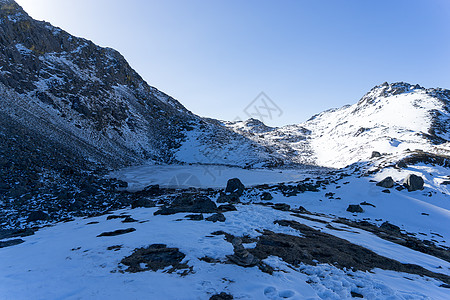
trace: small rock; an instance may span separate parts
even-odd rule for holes
[[[414,174],[409,174],[405,179],[403,183],[403,185],[407,188],[409,192],[419,190],[423,190],[424,182],[423,178]]]
[[[187,215],[184,217],[190,220],[196,221],[200,221],[204,219],[203,214],[191,214]]]
[[[242,183],[238,178],[234,178],[229,180],[228,180],[225,192],[226,193],[234,194],[235,195],[240,196],[243,194],[245,187]]]
[[[111,236],[115,236],[124,234],[136,231],[136,229],[134,228],[129,228],[125,229],[120,229],[110,232],[104,232],[98,235],[97,237]]]
[[[403,161],[400,161],[396,163],[395,168],[399,169],[406,168],[407,168],[407,164]]]
[[[221,294],[216,294],[210,297],[210,300],[233,300],[234,298],[233,296],[224,292],[219,293]]]
[[[131,207],[132,209],[142,207],[146,208],[155,207],[155,205],[154,201],[148,199],[142,198],[141,198],[132,202]]]
[[[373,151],[371,155],[371,158],[377,158],[382,156],[380,152],[376,151]]]
[[[222,191],[217,200],[217,203],[238,203],[239,201],[240,200],[238,195],[232,194],[228,195],[224,193],[223,194]]]
[[[278,210],[285,211],[289,211],[290,209],[290,205],[283,203],[277,203],[273,205],[273,208]]]
[[[384,193],[391,193],[389,189],[385,189],[381,191]]]
[[[348,212],[355,213],[362,213],[363,211],[362,207],[359,205],[349,205],[347,209]]]
[[[374,204],[366,202],[366,201],[362,202],[361,201],[360,205],[364,205],[369,206],[376,207]]]
[[[213,222],[225,222],[226,218],[225,217],[222,213],[218,213],[211,215],[212,216],[206,218],[205,220]]]
[[[273,198],[273,196],[268,192],[263,192],[261,195],[261,200],[268,201],[272,200]]]
[[[138,222],[138,221],[130,216],[126,216],[122,221],[122,223],[129,223]]]
[[[236,207],[234,205],[230,204],[223,204],[218,207],[218,212],[224,212],[233,211],[237,211]]]
[[[365,297],[361,294],[353,291],[351,291],[351,296],[355,298],[363,298]]]
[[[392,188],[394,185],[394,181],[392,177],[390,176],[385,178],[384,179],[376,184],[378,186],[386,188]]]

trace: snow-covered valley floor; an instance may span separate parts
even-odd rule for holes
[[[258,266],[244,267],[229,262],[227,255],[233,255],[233,245],[220,232],[239,237],[246,237],[245,248],[250,249],[257,247],[257,240],[265,231],[303,238],[304,233],[291,227],[273,223],[278,220],[292,220],[323,233],[332,235],[368,249],[379,255],[395,260],[403,264],[415,264],[429,271],[450,276],[450,262],[394,243],[367,231],[338,222],[338,217],[354,220],[365,220],[378,225],[387,221],[400,227],[403,233],[407,232],[422,240],[431,240],[437,245],[450,246],[450,200],[448,186],[440,184],[447,178],[447,169],[420,165],[402,170],[386,169],[376,175],[367,177],[328,175],[312,170],[281,170],[272,171],[224,169],[211,187],[224,189],[227,179],[238,177],[247,185],[303,180],[308,176],[315,180],[327,178],[331,181],[317,192],[306,192],[288,197],[276,189],[247,188],[241,198],[241,203],[235,205],[237,210],[224,212],[225,222],[212,222],[205,219],[197,221],[186,218],[191,213],[179,213],[168,215],[154,215],[158,207],[118,210],[102,216],[83,218],[42,228],[33,235],[22,238],[25,243],[0,249],[0,299],[207,299],[222,292],[233,295],[234,299],[343,299],[362,296],[366,299],[449,299],[450,291],[437,279],[410,273],[398,272],[380,267],[367,271],[348,269],[322,263],[318,259],[316,265],[301,263],[293,265],[286,262],[276,255],[270,255],[262,261],[274,269],[273,275],[263,272]],[[121,261],[136,249],[160,243],[177,249],[186,256],[181,260],[191,269],[170,271],[170,267],[160,270],[129,273]],[[119,172],[120,178],[129,182],[133,190],[149,184],[163,184],[178,174],[194,174],[203,187],[208,187],[208,173],[203,174],[203,168],[190,166],[186,169],[165,167],[133,169]],[[393,188],[386,194],[374,183],[390,175],[399,183],[408,173],[416,173],[425,178],[425,190],[410,192]],[[271,204],[284,203],[290,205],[291,210],[280,210],[271,205],[260,205],[262,191],[269,191],[273,197]],[[346,211],[349,204],[371,203],[363,207],[363,213],[353,213]],[[98,236],[102,233],[129,228],[136,230],[115,236]],[[313,214],[292,213],[301,206]],[[125,215],[136,221],[123,224]],[[211,200],[217,201],[217,194],[212,193]],[[204,213],[205,218],[214,214]]]

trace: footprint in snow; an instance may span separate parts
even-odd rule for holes
[[[295,294],[295,292],[288,290],[279,291],[274,287],[266,287],[264,291],[264,295],[269,299],[273,300],[278,299],[285,299],[292,298]]]

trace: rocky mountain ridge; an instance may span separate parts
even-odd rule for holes
[[[355,104],[325,111],[314,116],[304,123],[276,128],[262,132],[255,132],[252,126],[244,122],[224,122],[225,125],[259,143],[264,144],[268,147],[276,147],[285,153],[289,153],[293,161],[337,168],[344,167],[355,162],[370,161],[373,151],[382,153],[395,159],[400,159],[406,156],[410,151],[418,150],[441,155],[450,155],[450,104],[450,90],[438,88],[427,89],[420,86],[400,82],[398,83],[384,83],[375,87],[365,95]]]

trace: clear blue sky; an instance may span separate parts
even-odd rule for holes
[[[160,0],[16,0],[33,18],[47,21],[75,35],[89,39],[98,44],[119,50],[149,84],[175,97],[190,110],[199,115],[228,120],[246,117],[243,110],[262,90],[283,110],[283,114],[268,121],[268,125],[282,125],[302,122],[314,114],[326,109],[356,102],[372,87],[383,82],[403,81],[428,87],[450,88],[450,0],[380,0],[376,1],[348,0],[273,1],[257,0],[238,1],[234,0]]]

